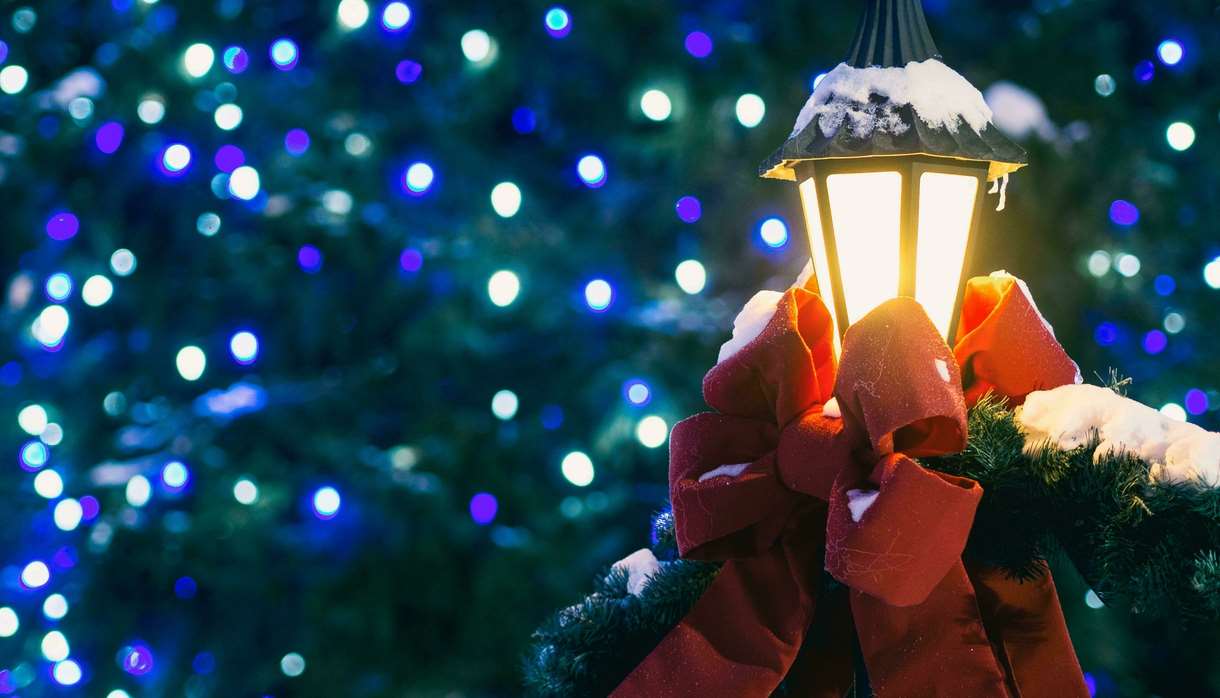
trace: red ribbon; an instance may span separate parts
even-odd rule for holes
[[[697,415],[676,425],[671,437],[670,482],[679,550],[685,558],[724,561],[720,574],[688,614],[616,689],[613,696],[768,696],[784,678],[793,696],[841,696],[852,682],[854,631],[876,696],[1088,696],[1049,575],[1021,585],[996,570],[968,565],[960,559],[982,491],[977,482],[925,469],[912,458],[957,452],[966,446],[966,406],[990,389],[1020,403],[1030,391],[1077,381],[1077,370],[1037,312],[1024,286],[1010,276],[970,280],[957,345],[951,352],[919,305],[908,298],[888,301],[850,328],[844,339],[842,366],[835,366],[831,318],[819,295],[802,287],[788,291],[761,336],[711,370],[704,379],[705,401],[718,412]],[[849,508],[851,490],[877,491],[876,498],[857,522]],[[848,588],[819,598],[823,568]],[[726,464],[744,467],[739,474],[699,479]],[[833,394],[843,417],[826,417],[823,408]]]

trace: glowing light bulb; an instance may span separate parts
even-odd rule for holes
[[[352,30],[362,27],[368,20],[370,13],[369,5],[364,0],[341,0],[337,7],[336,18],[342,28]]]
[[[341,497],[338,491],[334,487],[328,486],[324,486],[315,491],[312,500],[313,509],[316,517],[323,520],[329,520],[337,516],[341,506]]]
[[[461,50],[468,61],[478,64],[488,62],[492,56],[493,46],[493,41],[487,33],[479,28],[466,32],[461,38]]]
[[[648,119],[659,122],[664,121],[672,115],[672,103],[669,96],[663,91],[659,89],[649,89],[641,95],[640,106],[641,110]]]
[[[88,278],[83,285],[81,291],[82,300],[88,305],[92,307],[98,307],[108,302],[113,297],[113,284],[108,278],[102,275],[95,275]]]
[[[692,295],[700,293],[706,287],[707,276],[705,267],[698,260],[690,259],[682,262],[675,268],[675,278],[680,288],[686,293]]]
[[[608,282],[602,279],[594,279],[586,285],[584,293],[586,302],[589,308],[596,312],[601,312],[607,310],[613,302],[613,288]]]
[[[521,289],[520,279],[513,271],[501,270],[494,273],[490,278],[488,284],[488,295],[493,304],[499,307],[506,307],[512,304],[517,298]]]
[[[206,368],[206,355],[202,349],[193,345],[189,345],[180,349],[175,358],[176,367],[181,377],[188,381],[198,380],[203,374]]]
[[[229,193],[236,198],[243,200],[252,200],[257,196],[260,190],[260,176],[256,169],[246,164],[233,170],[229,177],[228,188]]]
[[[574,451],[567,454],[561,462],[561,471],[564,477],[572,484],[579,487],[585,487],[593,482],[595,475],[594,464],[587,454],[579,451]]]
[[[668,437],[668,424],[664,419],[658,416],[652,415],[644,418],[637,424],[636,435],[639,442],[647,448],[657,448],[664,444]]]
[[[518,186],[511,182],[501,182],[494,187],[490,197],[493,208],[498,215],[504,218],[511,218],[517,214],[522,204],[522,193]]]
[[[519,406],[519,401],[517,395],[510,390],[505,389],[497,392],[493,397],[491,404],[491,409],[494,415],[499,419],[505,421],[511,420],[517,413]]]
[[[748,93],[740,96],[737,101],[735,107],[736,116],[741,125],[747,128],[755,128],[764,120],[766,109],[764,100],[756,94]]]
[[[1196,139],[1196,134],[1194,128],[1189,124],[1185,122],[1175,122],[1168,127],[1166,133],[1166,138],[1170,146],[1175,150],[1180,152],[1188,150],[1194,143]]]

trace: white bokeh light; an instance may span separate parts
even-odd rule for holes
[[[736,116],[740,124],[748,129],[756,127],[763,121],[766,111],[766,106],[764,100],[756,94],[748,93],[740,96],[737,101],[735,107]]]
[[[672,103],[668,94],[659,89],[649,89],[641,95],[640,104],[641,110],[647,118],[653,121],[664,121],[672,115]]]
[[[518,298],[521,288],[520,280],[514,272],[507,270],[500,270],[491,275],[488,282],[488,295],[493,304],[499,307],[508,307]]]
[[[43,613],[45,617],[51,620],[59,620],[63,618],[68,614],[69,606],[67,599],[61,594],[56,593],[49,596],[44,600],[42,607]]]
[[[18,414],[17,421],[20,428],[27,433],[34,436],[40,435],[46,428],[49,422],[49,418],[45,408],[37,404],[33,404],[23,407]]]
[[[142,99],[137,108],[137,114],[140,120],[149,125],[154,125],[160,122],[164,118],[166,111],[165,103],[159,96],[153,95],[149,95]]]
[[[29,589],[36,589],[46,585],[50,580],[50,571],[46,563],[40,560],[36,560],[27,564],[22,570],[20,576],[20,580],[23,586]]]
[[[567,454],[561,462],[561,471],[564,477],[572,484],[579,487],[585,487],[592,483],[595,476],[594,464],[587,454],[579,451],[574,451]]]
[[[682,261],[675,269],[675,278],[680,288],[687,294],[694,295],[703,291],[706,285],[707,278],[706,269],[702,263],[693,259]]]
[[[475,29],[467,32],[461,37],[461,49],[466,59],[473,63],[479,64],[488,62],[492,59],[494,50],[492,38],[484,30]]]
[[[368,4],[363,0],[343,0],[337,5],[336,16],[337,20],[341,27],[352,31],[361,27],[369,20],[370,10]]]
[[[5,638],[10,637],[16,634],[20,627],[20,619],[16,612],[10,607],[0,607],[0,638]]]
[[[235,129],[243,122],[243,110],[237,104],[229,103],[218,105],[213,115],[214,121],[218,128],[227,131]]]
[[[657,448],[664,444],[668,437],[668,424],[664,419],[658,416],[652,415],[646,417],[639,422],[636,429],[636,437],[643,446],[650,448]]]
[[[253,200],[258,194],[261,187],[259,172],[254,168],[247,165],[236,167],[229,176],[228,189],[230,194],[236,198],[243,200]]]
[[[1160,413],[1165,416],[1173,420],[1181,422],[1186,422],[1188,418],[1186,411],[1180,404],[1170,402],[1164,405],[1160,409]]]
[[[38,473],[34,478],[33,485],[35,492],[42,497],[46,499],[55,499],[61,496],[64,490],[64,484],[61,476],[54,469],[45,469]]]
[[[112,298],[113,292],[113,284],[108,278],[102,275],[95,275],[88,278],[83,285],[81,291],[81,297],[86,304],[93,307],[97,307],[105,304]]]
[[[233,497],[241,504],[249,506],[257,502],[259,495],[259,491],[257,485],[251,480],[246,478],[242,478],[235,483],[233,489]]]
[[[207,74],[213,66],[215,57],[214,51],[208,44],[197,43],[188,47],[183,55],[183,67],[187,74],[194,78],[200,78]]]
[[[79,525],[83,518],[83,508],[77,499],[68,498],[64,499],[57,503],[53,511],[53,519],[57,528],[63,531],[71,531],[76,529]]]
[[[194,381],[199,379],[205,371],[207,362],[206,355],[200,347],[189,345],[180,349],[175,358],[176,367],[181,377],[189,381]]]
[[[499,391],[493,396],[491,404],[491,409],[493,413],[498,419],[506,421],[512,419],[517,413],[519,406],[519,400],[516,394],[510,390],[505,389]]]
[[[0,90],[7,94],[16,94],[21,92],[25,88],[28,83],[28,73],[25,68],[19,65],[9,65],[0,70]]]
[[[61,631],[51,631],[45,634],[40,644],[41,651],[43,655],[48,661],[57,662],[64,660],[70,655],[70,647],[66,637]]]
[[[1196,133],[1193,127],[1189,124],[1185,122],[1175,122],[1168,127],[1166,131],[1166,137],[1167,141],[1172,148],[1177,151],[1184,151],[1189,149],[1195,143],[1196,137]]]
[[[152,489],[150,481],[144,475],[136,475],[129,479],[125,488],[125,496],[127,503],[134,507],[143,507],[151,500]]]
[[[493,188],[490,198],[493,208],[498,215],[504,218],[510,218],[516,215],[520,209],[522,202],[522,193],[518,186],[511,182],[501,182]]]
[[[45,346],[50,347],[58,345],[63,339],[70,325],[70,318],[66,309],[58,305],[52,305],[43,309],[34,321],[31,327],[31,331],[36,340]]]

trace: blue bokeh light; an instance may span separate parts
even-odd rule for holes
[[[571,19],[568,12],[564,7],[556,6],[549,9],[546,13],[544,19],[544,25],[549,35],[555,38],[564,38],[570,34],[572,27]]]
[[[238,46],[230,46],[225,49],[222,55],[222,61],[225,67],[230,73],[239,74],[245,71],[249,65],[249,55],[246,50]]]
[[[341,506],[341,496],[337,489],[331,486],[324,486],[317,489],[314,493],[311,500],[313,512],[316,517],[322,520],[329,520],[335,518],[339,513]]]
[[[1143,341],[1143,345],[1144,351],[1150,355],[1157,355],[1163,352],[1167,346],[1168,342],[1168,338],[1166,334],[1160,330],[1152,330],[1145,334]]]
[[[278,69],[286,71],[292,69],[297,65],[299,58],[299,49],[296,43],[292,40],[288,38],[279,38],[272,43],[269,52],[272,62]]]
[[[702,31],[693,31],[687,35],[684,42],[684,46],[687,52],[692,56],[700,59],[705,58],[711,54],[714,47],[714,43],[711,37],[706,33]]]
[[[789,240],[788,226],[783,220],[777,217],[769,217],[760,223],[758,229],[758,234],[763,243],[769,248],[776,249],[782,248],[788,244]]]
[[[514,128],[518,133],[523,134],[531,133],[537,129],[537,118],[535,112],[527,107],[519,107],[512,113],[512,123]]]
[[[1114,344],[1118,339],[1119,334],[1117,326],[1110,322],[1101,322],[1096,328],[1094,334],[1094,338],[1097,344],[1101,346],[1109,346]]]
[[[1129,201],[1121,199],[1118,199],[1112,202],[1109,211],[1109,215],[1111,219],[1115,224],[1126,227],[1134,226],[1140,220],[1140,211],[1136,205]]]
[[[470,516],[475,523],[479,525],[488,525],[494,520],[498,511],[498,502],[495,496],[489,493],[481,492],[474,495],[471,499],[469,505]]]
[[[1176,289],[1176,280],[1171,276],[1162,274],[1156,277],[1154,281],[1154,288],[1157,294],[1161,296],[1170,296]]]
[[[1160,43],[1157,50],[1157,54],[1162,63],[1168,66],[1174,66],[1179,64],[1184,57],[1185,53],[1184,48],[1181,43],[1173,39],[1166,39]]]
[[[626,401],[634,406],[641,407],[650,403],[652,399],[652,392],[649,385],[644,381],[640,379],[630,379],[623,384],[623,395]]]

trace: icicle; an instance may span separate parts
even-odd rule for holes
[[[1005,210],[1006,204],[1006,192],[1009,180],[1009,174],[1005,173],[1002,177],[993,181],[992,187],[988,193],[991,194],[999,193],[999,199],[996,211],[1001,211]]]

